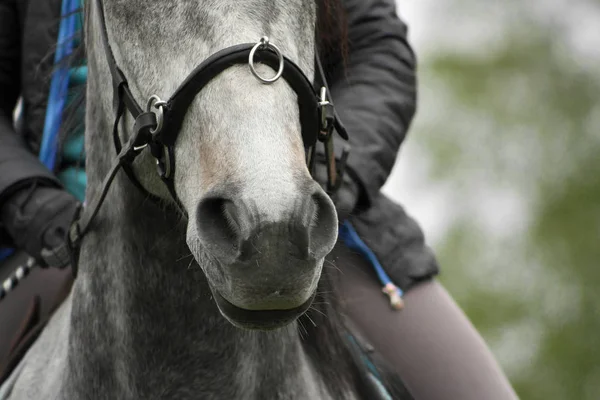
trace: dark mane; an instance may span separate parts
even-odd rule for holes
[[[340,63],[345,64],[348,52],[348,28],[347,24],[346,13],[341,0],[316,0],[318,11],[316,32],[318,40],[318,47],[326,65]]]

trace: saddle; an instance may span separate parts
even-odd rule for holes
[[[0,302],[0,385],[5,381],[35,341],[55,311],[69,294],[73,281],[71,270],[67,268],[63,269],[49,268],[33,268],[28,276]],[[23,252],[17,252],[0,264],[0,282],[2,282],[12,274],[19,266],[24,265],[29,256]]]

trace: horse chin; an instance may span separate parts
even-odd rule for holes
[[[258,310],[250,310],[239,307],[233,304],[216,290],[214,290],[214,296],[217,305],[221,313],[230,323],[239,328],[250,330],[259,330],[266,331],[281,328],[293,322],[310,308],[316,294],[316,289],[304,303],[297,307],[288,309],[278,310],[274,309]]]

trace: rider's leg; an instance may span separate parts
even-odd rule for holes
[[[67,296],[72,280],[70,269],[61,270],[54,268],[34,268],[28,276],[12,291],[6,297],[0,301],[0,375],[8,360],[9,351],[14,344],[20,333],[30,325],[35,324],[49,316],[51,312]],[[18,252],[0,264],[0,283],[21,265],[25,263],[28,257],[24,252]],[[34,297],[38,297],[39,301],[34,301]]]
[[[440,283],[434,280],[428,280],[414,287],[404,295],[405,307],[400,311],[392,310],[369,265],[358,255],[342,250],[343,255],[336,262],[341,271],[340,286],[344,310],[365,338],[395,367],[416,400],[498,400],[517,399],[516,394],[480,335]]]

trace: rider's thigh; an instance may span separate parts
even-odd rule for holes
[[[440,283],[434,280],[428,280],[416,286],[405,294],[405,308],[400,311],[392,310],[376,279],[373,271],[358,255],[347,252],[337,263],[341,271],[339,285],[343,301],[344,310],[367,340],[395,367],[416,400],[500,400],[517,399],[516,394],[483,339]]]

